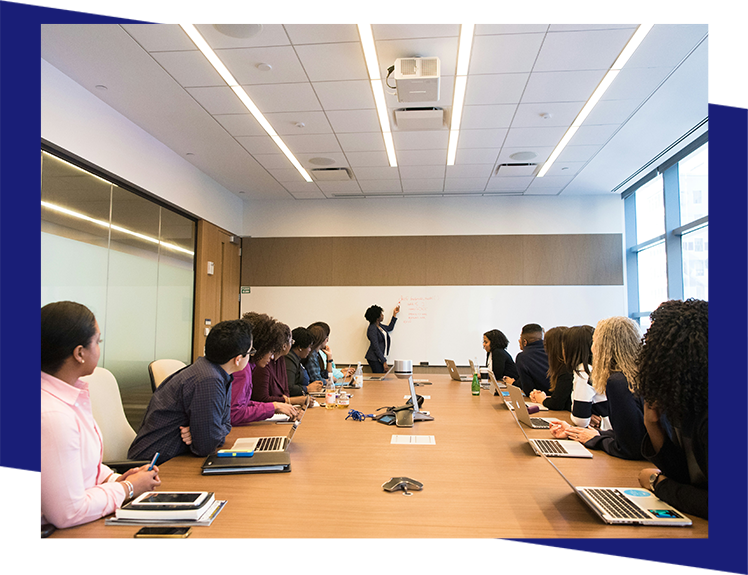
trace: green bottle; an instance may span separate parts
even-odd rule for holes
[[[472,395],[476,396],[481,394],[480,393],[480,385],[477,374],[473,373],[472,386]]]

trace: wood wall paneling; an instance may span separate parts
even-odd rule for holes
[[[622,234],[559,234],[550,235],[403,236],[359,237],[245,238],[242,262],[241,284],[251,286],[396,286],[479,285],[623,285]]]

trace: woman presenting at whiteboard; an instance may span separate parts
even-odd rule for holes
[[[370,324],[367,330],[367,337],[370,344],[365,356],[371,368],[373,373],[383,373],[389,370],[386,357],[389,352],[390,344],[390,339],[389,332],[393,330],[395,325],[400,308],[399,303],[393,311],[392,317],[390,323],[385,325],[381,324],[384,319],[383,309],[380,306],[374,305],[367,309],[365,313],[365,317]]]

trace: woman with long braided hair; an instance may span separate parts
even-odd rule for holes
[[[686,301],[673,300],[662,303],[651,315],[652,323],[645,336],[638,363],[639,372],[636,390],[644,402],[644,420],[647,431],[642,447],[642,455],[658,467],[645,469],[638,475],[641,486],[651,490],[660,498],[685,513],[708,518],[708,302],[691,299]]]

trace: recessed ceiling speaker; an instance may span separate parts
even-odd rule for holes
[[[310,164],[321,166],[329,166],[335,163],[334,159],[323,157],[315,157],[308,160]]]
[[[251,38],[260,34],[263,30],[263,24],[215,24],[214,27],[220,34],[234,38],[244,39]]]
[[[520,152],[517,152],[509,156],[511,159],[519,161],[528,161],[534,159],[538,155],[536,153],[529,151],[524,151]]]

